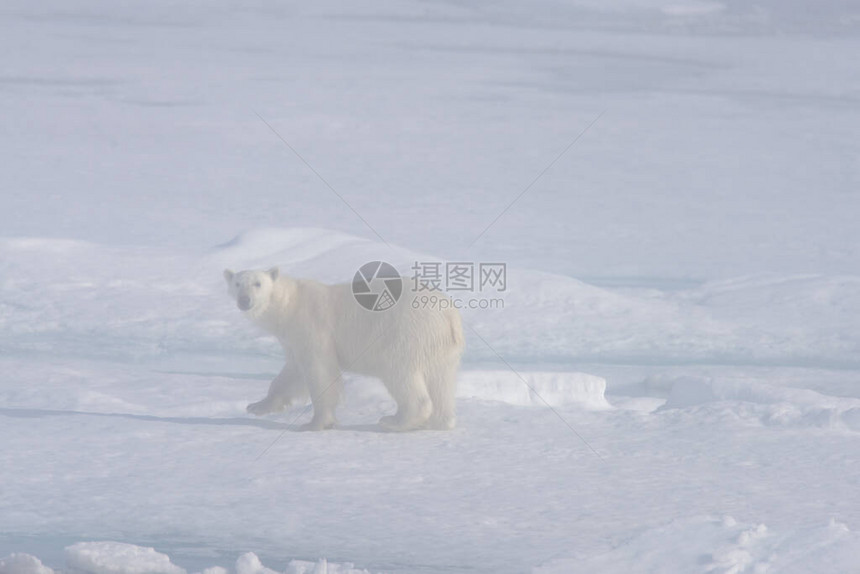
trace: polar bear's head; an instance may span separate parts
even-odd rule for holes
[[[224,277],[228,287],[228,293],[236,302],[238,308],[252,316],[260,316],[268,307],[275,282],[279,276],[279,271],[276,267],[265,271],[259,271],[251,270],[236,272],[229,270],[224,270]]]

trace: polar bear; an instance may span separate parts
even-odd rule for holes
[[[316,281],[286,277],[274,268],[269,270],[223,271],[229,294],[248,319],[278,339],[287,355],[287,363],[271,383],[266,397],[248,406],[249,413],[261,415],[282,410],[292,403],[305,401],[310,396],[314,412],[312,419],[302,430],[331,429],[336,423],[334,412],[342,389],[342,372],[346,371],[380,378],[397,404],[397,414],[380,418],[380,425],[390,430],[403,431],[424,428],[446,430],[454,427],[456,374],[465,344],[459,312],[451,305],[422,306],[414,304],[417,300],[414,292],[405,289],[400,301],[386,310],[371,311],[357,304],[349,284],[327,285]],[[451,301],[441,296],[439,301]]]

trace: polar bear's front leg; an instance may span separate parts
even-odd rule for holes
[[[261,400],[247,405],[247,412],[259,416],[275,412],[283,411],[286,407],[294,403],[307,401],[307,387],[299,371],[293,363],[287,363],[271,383],[266,397]]]
[[[333,428],[336,424],[335,411],[341,392],[343,383],[341,371],[337,363],[337,356],[333,353],[320,353],[319,357],[314,357],[305,368],[308,384],[308,390],[310,394],[314,412],[312,420],[301,426],[299,430],[306,430],[319,431]]]

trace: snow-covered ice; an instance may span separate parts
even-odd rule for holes
[[[14,553],[0,559],[0,574],[53,574],[54,571],[50,568],[43,565],[39,559],[31,555],[24,553]]]
[[[0,11],[0,151],[0,574],[107,573],[310,574],[481,572],[856,572],[860,566],[860,178],[860,7],[853,2],[664,0],[496,2],[200,3],[7,0]],[[349,375],[336,432],[293,433],[311,414],[304,406],[258,419],[244,412],[282,365],[280,345],[250,327],[224,294],[222,269],[279,266],[285,274],[347,282],[361,263],[388,260],[406,275],[415,261],[505,262],[508,289],[496,295],[504,308],[463,310],[467,347],[458,387],[458,427],[450,432],[384,433],[374,423],[395,407],[379,382]],[[552,162],[594,118],[599,118],[568,151]]]
[[[62,571],[72,574],[187,574],[186,570],[173,564],[168,556],[151,548],[116,542],[85,542],[71,545],[65,549],[65,565]],[[331,563],[324,559],[316,561],[292,560],[288,563],[285,570],[274,570],[263,565],[258,556],[251,551],[238,557],[233,568],[229,569],[221,566],[216,566],[203,569],[199,574],[275,574],[282,572],[286,574],[369,574],[367,570],[354,568],[350,563],[341,564]],[[39,559],[31,555],[22,553],[14,553],[0,560],[0,574],[53,574],[54,570],[43,565]]]
[[[72,571],[93,574],[184,574],[183,569],[171,563],[169,557],[150,548],[145,548],[130,544],[113,542],[82,542],[70,546],[65,549],[66,558],[65,563],[67,568]]]
[[[717,517],[701,516],[673,522],[665,526],[645,531],[606,553],[583,560],[557,560],[535,569],[535,574],[558,574],[576,572],[627,573],[633,569],[638,572],[718,572],[722,573],[761,572],[783,572],[795,574],[824,571],[851,571],[860,561],[860,535],[851,531],[843,524],[832,521],[827,524],[788,534],[772,532],[765,524],[742,524],[730,516]]]

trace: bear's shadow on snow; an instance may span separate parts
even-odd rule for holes
[[[121,418],[142,421],[192,425],[246,426],[254,426],[267,429],[289,429],[293,427],[298,428],[298,425],[289,425],[272,421],[236,417],[228,418],[186,417],[177,417],[124,413],[112,413],[65,410],[18,408],[0,408],[0,416],[23,418],[41,418],[55,416],[86,416],[110,418]]]
[[[272,430],[303,432],[302,423],[293,422],[289,424],[265,419],[237,417],[225,418],[195,417],[177,417],[124,413],[111,413],[65,410],[22,408],[6,408],[0,407],[0,416],[4,416],[16,418],[38,418],[68,416],[87,416],[109,418],[119,418],[139,421],[191,425],[240,426],[249,426]],[[392,432],[373,424],[336,425],[335,431],[345,431],[387,433]]]

